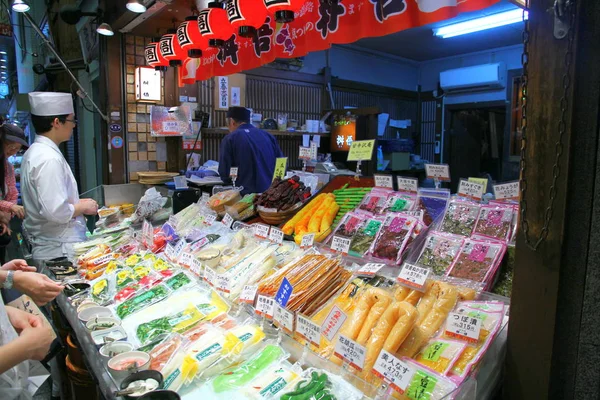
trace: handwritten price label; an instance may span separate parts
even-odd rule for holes
[[[102,256],[97,258],[92,261],[92,263],[94,266],[98,266],[103,265],[108,263],[114,259],[114,257],[112,253]]]
[[[217,217],[215,214],[204,214],[204,219],[206,224],[210,226],[216,221]]]
[[[206,203],[208,202],[210,198],[210,194],[206,192],[203,192],[201,198],[201,202]]]
[[[177,260],[180,257],[184,250],[187,245],[185,239],[181,239],[177,244],[174,249],[174,256],[173,260]]]
[[[284,235],[283,231],[277,228],[273,227],[271,227],[268,238],[273,242],[278,244],[282,244],[284,236]]]
[[[240,302],[243,302],[249,304],[254,304],[254,303],[258,289],[258,286],[254,285],[245,285],[239,298]]]
[[[338,357],[349,362],[350,366],[360,371],[364,368],[364,364],[366,355],[366,348],[353,340],[343,335],[339,335],[338,340],[335,346],[334,350],[334,354]]]
[[[253,225],[254,232],[255,236],[262,238],[267,238],[269,235],[270,227],[264,224],[260,224],[258,223]]]
[[[422,268],[408,263],[404,263],[400,272],[397,278],[398,282],[407,286],[411,288],[419,290],[423,290],[425,286],[426,281],[429,275],[431,270],[427,268]]]
[[[204,273],[204,278],[207,283],[211,286],[215,286],[217,282],[217,274],[214,270],[207,266],[205,266]]]
[[[417,193],[418,191],[418,179],[414,178],[404,177],[399,176],[398,175],[397,180],[398,191],[408,192],[413,193]]]
[[[302,249],[306,249],[313,246],[314,242],[315,234],[313,233],[309,233],[311,234],[306,234],[302,237],[301,246]]]
[[[320,327],[309,319],[297,313],[296,324],[296,333],[303,338],[318,348],[320,347],[321,333]]]
[[[175,247],[169,243],[166,246],[164,253],[167,258],[171,261],[173,261],[175,256]]]
[[[375,185],[375,187],[388,188],[393,189],[393,177],[390,175],[374,175]]]
[[[425,164],[425,167],[427,178],[442,181],[450,181],[450,175],[449,166],[446,164]]]
[[[349,252],[350,245],[351,243],[351,239],[338,236],[334,236],[332,239],[331,248],[331,250],[345,254]]]
[[[466,314],[456,313],[450,313],[447,319],[445,331],[446,335],[453,338],[463,340],[474,344],[478,342],[480,334],[482,321],[481,319],[474,316],[470,316]]]
[[[291,335],[294,330],[294,323],[295,319],[293,313],[287,310],[278,304],[275,304],[273,318],[274,324],[278,327],[282,328],[285,332]]]
[[[226,226],[227,228],[231,228],[232,225],[234,221],[233,217],[228,213],[227,212],[223,218],[222,223],[222,224]]]
[[[200,261],[195,258],[194,258],[190,267],[190,271],[199,277],[202,277],[203,273],[203,269],[202,264]]]
[[[404,393],[409,385],[414,374],[413,368],[390,353],[382,349],[373,367],[373,373],[381,379],[389,383],[392,388],[401,394]]]
[[[153,242],[154,233],[152,225],[146,220],[144,220],[142,228],[142,232],[144,240],[147,246],[150,247],[152,246]]]
[[[304,160],[311,160],[312,158],[312,151],[311,147],[306,147],[300,146],[299,149],[299,157],[297,158]]]
[[[382,263],[367,263],[357,270],[357,274],[361,276],[373,276],[386,265]]]
[[[231,167],[230,170],[230,177],[233,179],[237,178],[238,174],[238,167]]]
[[[320,330],[323,336],[324,336],[331,342],[342,326],[347,318],[347,316],[336,304],[331,310],[321,326]]]
[[[192,253],[193,253],[199,250],[205,246],[210,242],[208,238],[206,237],[204,237],[191,245],[190,249]]]
[[[271,320],[273,317],[275,303],[274,299],[262,295],[258,295],[257,302],[255,312],[258,315],[263,316]]]
[[[483,197],[484,192],[485,188],[482,183],[475,182],[471,182],[461,178],[457,192],[459,196],[474,200],[480,201]]]
[[[493,189],[495,194],[496,200],[505,200],[507,199],[518,200],[520,195],[520,181],[515,181],[496,185],[493,185]]]
[[[189,267],[191,267],[194,257],[191,253],[184,252],[179,258],[178,264]]]

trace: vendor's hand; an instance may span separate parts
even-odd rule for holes
[[[16,259],[11,261],[10,261],[2,266],[3,267],[0,267],[1,270],[10,271],[14,271],[35,272],[37,267],[29,266],[25,260],[20,259]]]
[[[27,347],[29,350],[28,359],[31,359],[40,361],[44,359],[47,355],[54,338],[54,333],[50,325],[43,323],[41,320],[36,324],[21,330],[19,336],[19,340],[23,340],[27,343]]]
[[[4,224],[8,226],[10,223],[11,218],[12,220],[12,214],[7,212],[0,211],[0,223]]]
[[[33,272],[25,272],[17,271],[14,275],[14,287],[18,290],[26,294],[32,298],[37,305],[44,305],[58,296],[62,292],[63,287],[50,279],[45,275]]]
[[[20,206],[15,204],[16,205],[12,205],[10,209],[13,214],[20,219],[24,219],[25,215],[25,212],[24,207]]]
[[[0,235],[6,235],[4,234],[11,235],[12,235],[12,232],[8,225],[9,224],[7,224],[0,222]]]
[[[98,211],[98,205],[96,201],[91,199],[81,199],[78,204],[82,204],[82,211],[84,215],[96,215]]]
[[[7,305],[6,309],[9,320],[14,329],[19,333],[25,329],[33,327],[37,327],[43,323],[42,319],[38,316],[32,314]]]

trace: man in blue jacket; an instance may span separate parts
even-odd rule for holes
[[[219,162],[219,173],[223,182],[231,183],[229,176],[231,167],[238,167],[238,175],[236,181],[236,186],[244,186],[242,194],[255,193],[260,193],[266,190],[271,184],[275,167],[276,159],[284,156],[276,140],[271,134],[256,128],[250,124],[250,111],[243,107],[230,107],[227,113],[228,128],[230,132],[221,142]]]

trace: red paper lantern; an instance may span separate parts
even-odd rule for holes
[[[188,16],[185,20],[177,29],[177,34],[178,42],[182,49],[187,52],[188,57],[193,58],[200,58],[202,55],[202,51],[208,48],[208,40],[201,35],[198,26],[198,16]]]
[[[264,23],[268,14],[266,7],[263,0],[228,0],[225,6],[229,21],[234,29],[242,37],[250,38],[254,36],[257,29],[261,27]]]
[[[163,35],[159,43],[160,52],[163,57],[169,62],[169,66],[174,67],[181,66],[183,60],[187,57],[187,53],[183,50],[179,44],[177,37],[174,30],[170,30],[166,35]]]
[[[159,44],[160,38],[156,38],[145,47],[145,55],[146,61],[149,66],[154,67],[158,71],[166,71],[169,63],[160,53]]]
[[[212,2],[208,4],[209,8],[201,10],[198,17],[198,25],[200,33],[205,39],[208,39],[209,47],[219,47],[223,46],[224,42],[231,38],[234,32],[227,16],[227,12],[222,8],[220,3],[216,2]]]
[[[306,0],[263,0],[268,12],[271,14],[275,13],[274,14],[276,22],[283,23],[288,23],[294,21],[294,13],[300,10],[304,4]]]

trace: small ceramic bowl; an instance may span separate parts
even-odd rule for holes
[[[93,332],[105,330],[109,329],[113,329],[113,328],[121,325],[121,322],[117,319],[113,317],[97,317],[91,319],[86,323],[86,327],[89,331]]]
[[[131,343],[123,341],[117,341],[115,342],[108,343],[101,347],[99,351],[100,355],[107,361],[111,358],[117,355],[132,351],[133,351],[134,347]]]
[[[221,252],[217,249],[207,249],[197,254],[197,259],[199,260],[207,266],[211,268],[215,268],[219,264],[221,257]]]
[[[151,379],[155,380],[158,384],[158,388],[154,390],[161,390],[163,383],[163,377],[161,373],[157,371],[151,370],[146,370],[137,372],[126,377],[122,382],[120,386],[121,390],[125,390],[132,382],[143,380]],[[146,394],[146,393],[138,396],[134,395],[128,395],[124,397],[127,399],[137,399]]]
[[[113,317],[112,312],[107,307],[96,306],[87,308],[78,313],[78,317],[82,322],[86,323],[90,320],[95,318],[104,317]]]
[[[121,326],[117,326],[111,329],[107,329],[93,332],[91,334],[92,339],[97,346],[102,346],[107,343],[111,342],[115,342],[121,340],[127,340],[127,334]]]
[[[90,286],[90,284],[89,283],[81,282],[69,282],[69,285],[65,287],[64,292],[64,293],[67,297],[71,297],[84,291],[89,290]]]
[[[82,311],[88,308],[94,307],[98,307],[100,305],[95,302],[91,300],[83,300],[79,305],[77,308],[77,312],[78,314]]]
[[[129,351],[131,352],[126,352],[113,357],[108,361],[108,369],[115,379],[123,379],[132,373],[147,370],[150,364],[150,357],[148,353],[137,351]]]
[[[176,392],[168,390],[158,390],[146,394],[142,396],[137,398],[137,399],[142,400],[181,400],[181,398]]]

